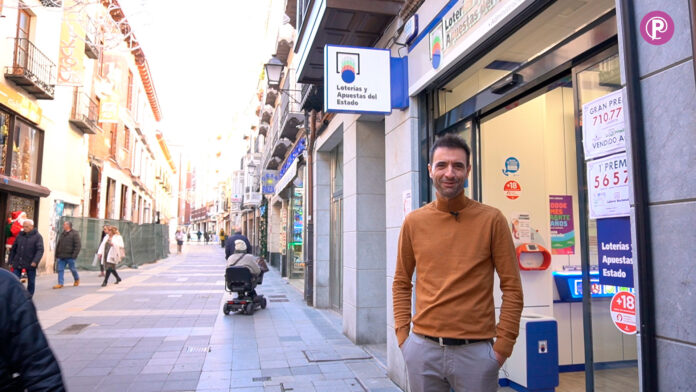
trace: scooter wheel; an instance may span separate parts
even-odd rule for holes
[[[223,312],[225,315],[229,315],[230,313],[230,308],[226,305],[224,305],[223,308]]]
[[[267,306],[267,302],[266,298],[263,298],[261,302],[261,309],[265,309]]]
[[[247,304],[244,309],[247,315],[253,315],[255,310],[255,307],[253,303],[251,302]]]

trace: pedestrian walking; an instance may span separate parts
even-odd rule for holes
[[[242,234],[240,227],[234,227],[234,234],[228,237],[225,242],[225,258],[227,259],[231,255],[235,253],[235,245],[237,240],[241,240],[245,243],[246,247],[245,249],[245,253],[252,253],[251,245],[247,237]]]
[[[63,225],[63,231],[60,235],[56,244],[55,257],[57,261],[58,283],[57,285],[53,286],[53,289],[59,289],[64,287],[64,272],[66,265],[71,272],[74,280],[74,286],[78,286],[80,281],[78,273],[75,264],[77,258],[81,249],[81,240],[78,232],[74,230],[70,221],[66,221]]]
[[[177,251],[180,255],[182,252],[182,248],[184,241],[184,235],[182,231],[181,230],[177,230],[175,234],[175,238],[177,243]]]
[[[13,267],[13,271],[16,276],[21,279],[23,269],[26,269],[27,279],[27,290],[33,296],[35,288],[36,269],[44,253],[44,249],[43,238],[34,227],[34,220],[26,219],[23,223],[23,229],[17,236],[10,251],[9,260],[9,264]]]
[[[191,233],[189,230],[186,235],[187,241],[188,242],[192,241],[191,240]]]
[[[222,248],[224,248],[225,244],[225,240],[226,234],[223,228],[222,230],[221,228],[219,236],[221,247]]]
[[[436,200],[408,214],[401,228],[393,286],[393,305],[396,336],[405,360],[411,392],[446,392],[451,389],[484,392],[497,391],[499,369],[510,355],[518,334],[523,298],[518,264],[511,234],[506,219],[499,210],[467,198],[464,194],[464,185],[471,169],[469,147],[463,139],[455,135],[447,135],[435,141],[430,153],[429,173],[436,191]],[[499,321],[496,325],[493,291],[494,271],[499,275],[502,298]],[[416,270],[415,315],[411,314],[412,278]]]
[[[105,276],[104,265],[101,261],[101,258],[97,251],[94,257],[93,265],[94,267],[97,263],[99,265],[100,271],[99,277],[103,277]],[[108,235],[109,229],[109,225],[104,225],[103,228],[101,235],[100,244],[103,242],[104,238]]]
[[[104,239],[101,244],[98,253],[102,263],[105,265],[106,274],[102,286],[103,287],[107,285],[110,275],[113,274],[116,279],[115,285],[116,284],[120,283],[121,279],[116,270],[117,265],[125,256],[125,245],[122,237],[119,232],[118,228],[114,226],[110,226],[108,235]]]
[[[0,330],[2,341],[0,348],[0,391],[41,391],[64,392],[65,388],[59,365],[48,343],[38,319],[36,310],[31,300],[31,295],[26,291],[21,283],[8,271],[0,269]]]
[[[208,231],[207,230],[204,234],[204,238],[205,244],[208,244],[209,238],[210,240],[210,235]]]
[[[199,229],[197,233],[198,241],[199,242],[200,242],[202,234],[202,233]]]

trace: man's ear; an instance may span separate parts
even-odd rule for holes
[[[431,179],[432,179],[432,169],[431,164],[428,164],[427,166],[428,170],[428,174]]]

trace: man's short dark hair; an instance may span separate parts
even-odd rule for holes
[[[431,148],[430,153],[430,163],[432,163],[435,151],[438,148],[445,148],[460,149],[464,150],[467,156],[466,160],[467,166],[470,165],[471,155],[471,150],[469,146],[465,140],[461,137],[453,133],[449,133],[436,139]]]
[[[70,228],[71,230],[73,227],[73,225],[71,221],[65,221],[64,224],[67,224]]]

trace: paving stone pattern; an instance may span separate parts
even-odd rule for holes
[[[68,273],[66,287],[52,291],[55,275],[40,276],[37,280],[37,290],[34,298],[42,325],[59,360],[69,392],[97,391],[101,392],[118,391],[205,391],[209,392],[402,391],[389,380],[381,363],[361,347],[353,345],[340,331],[340,318],[333,313],[308,307],[297,290],[283,280],[276,271],[269,272],[258,290],[270,299],[267,309],[258,311],[252,316],[237,314],[223,315],[220,303],[230,294],[224,293],[224,253],[220,246],[212,245],[187,245],[185,252],[154,264],[118,271],[124,280],[118,285],[111,283],[102,289],[97,273],[81,271],[81,285],[73,288]]]

